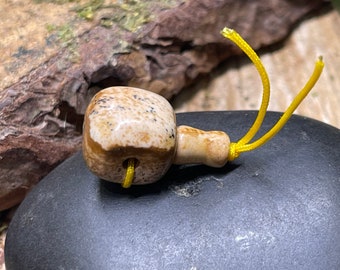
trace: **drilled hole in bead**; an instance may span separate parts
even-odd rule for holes
[[[129,158],[125,160],[124,160],[122,164],[123,168],[126,169],[127,169],[129,160],[132,159],[133,159],[134,163],[134,168],[137,168],[139,165],[139,160],[135,158]]]

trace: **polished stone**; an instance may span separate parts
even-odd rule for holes
[[[244,153],[240,158],[220,169],[203,166],[173,166],[163,179],[149,186],[138,186],[124,191],[119,185],[99,180],[89,172],[80,153],[67,160],[41,181],[27,197],[16,212],[8,231],[5,252],[7,270],[43,269],[223,269],[340,269],[340,130],[317,121],[294,115],[282,131],[264,146],[252,152]],[[245,133],[256,116],[255,112],[207,112],[178,114],[178,124],[185,124],[204,129],[219,129],[227,132],[233,142]],[[277,113],[268,113],[261,132],[267,131],[281,115]]]

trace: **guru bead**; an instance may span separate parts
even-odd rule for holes
[[[215,167],[222,167],[227,161],[230,139],[224,132],[216,131],[207,132],[186,126],[176,127],[175,113],[167,100],[161,96],[149,91],[136,88],[122,86],[104,89],[96,94],[88,106],[84,119],[83,154],[88,167],[93,173],[102,179],[113,182],[121,183],[125,177],[128,160],[134,159],[135,165],[133,184],[143,184],[155,182],[163,176],[172,164],[200,163]]]
[[[166,99],[154,93],[140,89],[128,87],[113,87],[105,89],[96,94],[87,109],[84,121],[83,146],[83,152],[84,158],[90,170],[102,179],[122,184],[123,187],[128,187],[132,184],[143,184],[155,182],[163,176],[172,163],[177,164],[204,164],[215,167],[222,167],[228,160],[232,161],[243,152],[251,151],[263,145],[279,132],[305,97],[313,87],[321,75],[324,65],[322,57],[318,59],[311,77],[276,124],[264,135],[255,141],[251,142],[261,126],[268,107],[270,92],[270,87],[268,75],[260,59],[247,42],[235,31],[225,27],[222,31],[222,35],[231,40],[245,52],[257,68],[263,84],[263,92],[261,105],[257,116],[252,126],[246,134],[237,142],[230,143],[228,135],[220,131],[212,131],[208,132],[185,126],[176,127],[175,115],[171,106]]]

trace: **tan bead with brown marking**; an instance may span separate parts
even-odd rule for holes
[[[121,183],[124,178],[126,172],[127,160],[133,157],[137,162],[133,184],[140,184],[151,183],[158,180],[168,169],[171,164],[175,153],[176,139],[176,128],[175,115],[171,106],[165,98],[152,92],[140,89],[121,86],[123,87],[113,87],[105,89],[95,95],[87,109],[84,121],[83,148],[83,152],[85,160],[90,170],[102,179],[114,182]]]

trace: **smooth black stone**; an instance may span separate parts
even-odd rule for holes
[[[252,152],[244,153],[240,158],[220,169],[209,168],[204,166],[173,166],[167,175],[156,184],[124,190],[118,185],[99,180],[87,170],[80,152],[67,160],[40,182],[27,197],[16,212],[8,231],[5,250],[6,265],[8,270],[45,269],[198,269],[340,269],[340,130],[317,121],[294,115],[282,131],[266,145]],[[226,131],[234,142],[246,132],[256,116],[255,112],[205,112],[178,114],[178,124],[186,124],[205,129],[217,129]],[[279,113],[268,113],[261,134],[279,119]]]

